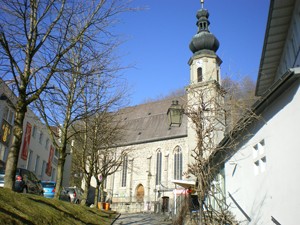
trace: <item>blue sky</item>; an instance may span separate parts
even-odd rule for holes
[[[187,63],[192,54],[189,48],[189,44],[192,38],[197,32],[196,21],[196,14],[200,7],[200,0],[136,0],[134,6],[144,6],[148,9],[136,12],[132,12],[122,15],[120,23],[118,26],[118,33],[123,35],[123,38],[127,40],[120,48],[121,59],[123,65],[134,64],[134,68],[127,69],[124,73],[130,87],[130,105],[135,105],[140,104],[149,99],[154,99],[160,96],[164,96],[173,91],[186,86],[189,84],[189,67]],[[267,19],[269,4],[269,0],[206,0],[204,6],[210,12],[210,30],[218,39],[220,43],[220,47],[217,53],[222,60],[221,71],[222,76],[228,76],[238,79],[243,76],[249,75],[256,81],[262,49]]]

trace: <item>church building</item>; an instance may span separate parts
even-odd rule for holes
[[[192,53],[191,57],[188,62],[190,69],[190,84],[186,88],[186,92],[185,96],[157,101],[143,104],[123,109],[119,112],[126,128],[122,142],[118,144],[118,150],[129,149],[128,154],[124,157],[122,166],[116,173],[108,177],[106,181],[105,190],[108,198],[112,201],[111,208],[120,212],[141,212],[145,211],[160,212],[170,212],[175,213],[179,209],[180,201],[186,194],[189,187],[195,183],[195,178],[185,173],[188,169],[188,164],[192,162],[191,152],[197,145],[197,139],[193,123],[184,112],[176,122],[169,120],[173,109],[186,110],[192,108],[196,108],[199,103],[197,94],[200,90],[208,88],[213,95],[219,95],[221,80],[220,66],[222,62],[216,53],[219,47],[219,43],[217,39],[209,30],[209,14],[207,10],[202,7],[197,13],[197,24],[198,30],[192,39],[189,46]],[[222,134],[216,134],[216,143],[222,139]]]

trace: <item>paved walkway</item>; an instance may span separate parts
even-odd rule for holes
[[[111,225],[171,225],[172,223],[172,221],[167,218],[169,217],[159,214],[151,213],[138,213],[136,214],[121,214],[120,217]]]

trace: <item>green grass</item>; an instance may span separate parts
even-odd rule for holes
[[[110,225],[118,214],[112,211],[104,211],[94,208],[73,204],[55,199],[49,199],[39,196],[29,194],[17,193],[0,187],[0,224],[27,224],[31,225],[54,224],[54,225],[67,224],[73,225],[78,224],[87,224],[91,225],[93,224]]]

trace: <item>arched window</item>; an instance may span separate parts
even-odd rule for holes
[[[202,82],[203,78],[202,73],[202,69],[200,66],[197,70],[197,80],[198,82]]]
[[[182,152],[180,147],[178,146],[176,146],[174,150],[174,179],[177,180],[181,180],[182,178]]]
[[[157,152],[156,170],[156,185],[159,185],[161,182],[162,166],[162,154],[160,149],[158,149]]]
[[[122,172],[122,180],[121,185],[122,187],[126,187],[127,176],[128,160],[128,156],[126,155],[124,156],[123,157]]]

